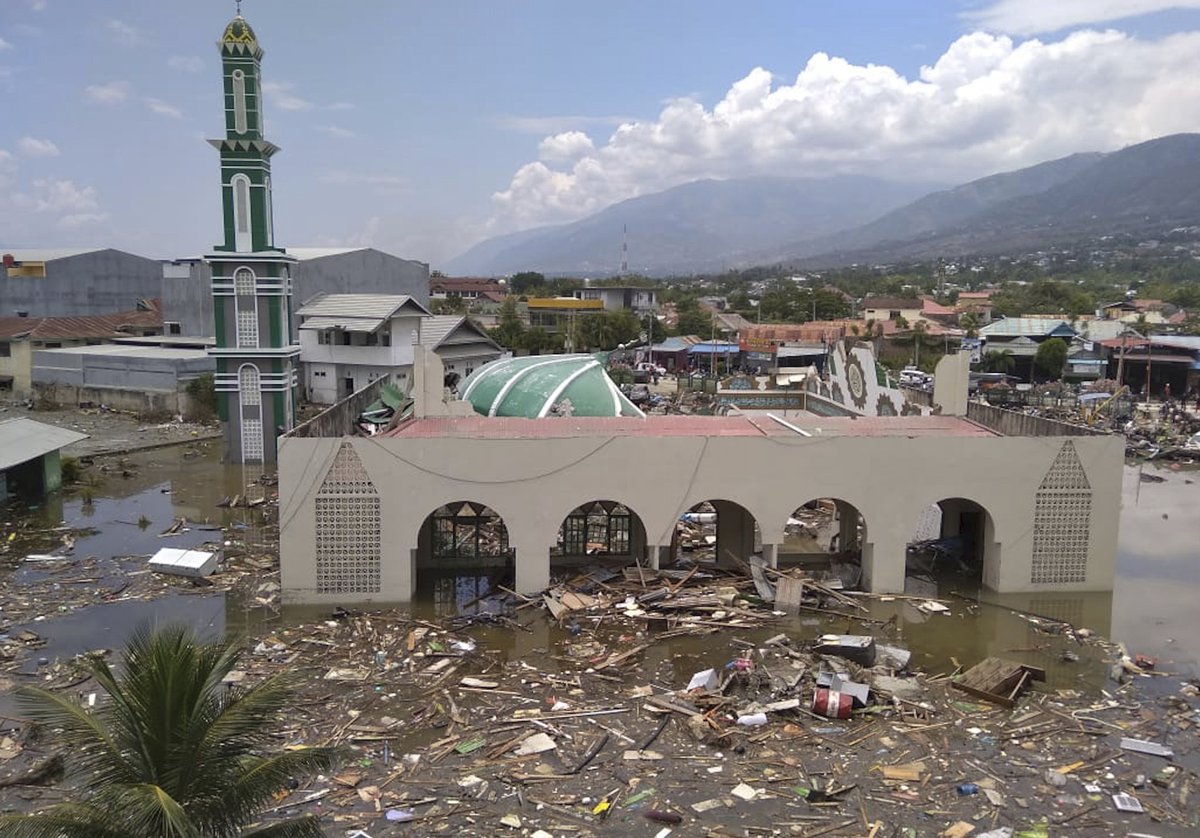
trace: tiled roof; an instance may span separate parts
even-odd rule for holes
[[[922,308],[923,301],[918,298],[906,298],[882,296],[868,296],[864,300],[863,309],[879,309],[918,310]]]
[[[485,332],[463,315],[436,315],[421,319],[419,343],[430,348],[436,348],[461,329],[466,340],[459,340],[458,343],[469,342],[482,342],[497,350],[501,349]]]
[[[0,339],[18,339],[41,340],[104,338],[126,337],[131,330],[162,329],[163,320],[161,311],[156,300],[149,303],[151,309],[103,315],[93,315],[73,317],[44,317],[40,318],[0,317]]]
[[[420,303],[407,295],[367,294],[345,293],[347,294],[326,294],[301,307],[296,313],[302,316],[353,317],[388,319],[405,306],[413,307],[420,312],[428,313]]]

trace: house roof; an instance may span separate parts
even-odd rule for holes
[[[595,311],[603,310],[603,301],[599,299],[583,299],[560,297],[552,298],[527,298],[527,304],[530,309],[549,309]]]
[[[424,346],[433,349],[446,345],[472,343],[484,343],[498,351],[502,348],[483,330],[467,317],[460,315],[435,315],[422,319],[420,326],[419,343]]]
[[[370,249],[365,247],[288,247],[285,252],[298,260],[303,261],[339,255]]]
[[[930,298],[924,298],[922,301],[922,314],[929,316],[956,316],[958,313],[955,308],[942,305],[935,300]]]
[[[1054,318],[1006,318],[995,321],[979,329],[980,336],[990,338],[1028,336],[1026,337],[1073,336],[1075,331],[1065,320]]]
[[[70,444],[88,438],[88,435],[64,428],[39,422],[22,417],[0,421],[0,471],[6,470],[14,466],[60,449]]]
[[[622,394],[608,375],[601,361],[595,356],[583,354],[537,355],[496,360],[482,366],[464,380],[459,388],[461,398],[471,403],[477,413],[490,417],[522,417],[535,419],[546,418],[554,406],[565,399],[570,399],[573,416],[644,417],[643,413]]]
[[[746,318],[740,314],[731,312],[729,313],[721,312],[714,315],[717,322],[718,329],[729,331],[735,331],[739,332],[748,328],[754,325]]]
[[[908,298],[884,296],[875,296],[869,295],[865,297],[863,305],[864,309],[878,309],[921,310],[924,302],[918,298]]]
[[[158,300],[147,301],[150,309],[110,314],[69,317],[44,317],[38,318],[16,317],[0,317],[0,340],[47,340],[125,337],[130,329],[161,329],[164,322]]]
[[[1200,336],[1152,336],[1148,338],[1150,344],[1157,346],[1167,347],[1187,350],[1196,352],[1200,352]]]
[[[431,316],[427,309],[408,295],[365,294],[326,294],[303,306],[296,313],[305,319],[299,327],[304,330],[339,328],[349,331],[372,332],[382,326],[385,322],[403,311],[424,316]]]
[[[958,296],[959,301],[960,300],[990,301],[992,291],[961,291]]]

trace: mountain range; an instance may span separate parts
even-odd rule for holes
[[[654,276],[687,274],[771,264],[817,267],[1024,252],[1073,244],[1107,235],[1155,236],[1175,227],[1200,225],[1200,134],[1176,134],[1107,153],[1082,153],[932,192],[928,186],[851,175],[809,179],[761,177],[718,181],[699,181],[622,202],[574,223],[538,228],[483,241],[449,262],[447,269],[455,275],[500,275],[533,269],[550,275],[615,276],[620,268],[622,239],[628,237],[628,271]]]

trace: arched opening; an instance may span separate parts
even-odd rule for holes
[[[906,551],[906,591],[920,595],[934,595],[956,589],[975,592],[982,587],[998,588],[1000,547],[996,540],[995,525],[989,512],[977,502],[962,498],[946,498],[932,504],[922,512]]]
[[[253,250],[252,244],[250,198],[250,180],[245,174],[236,174],[231,180],[231,187],[233,191],[233,211],[235,250],[239,252],[249,252]]]
[[[259,348],[259,340],[256,277],[251,268],[239,267],[234,274],[235,305],[236,317],[236,340],[238,348]]]
[[[755,518],[746,508],[733,501],[714,499],[695,504],[676,521],[670,551],[673,564],[683,560],[693,563],[713,564],[720,566],[740,566],[762,550],[761,531]]]
[[[242,70],[235,70],[232,75],[232,83],[234,106],[234,129],[237,134],[244,134],[247,130],[247,116],[245,76]]]
[[[622,503],[611,500],[596,500],[581,505],[570,512],[560,526],[556,543],[550,550],[551,569],[576,567],[582,564],[597,563],[625,566],[631,563],[638,563],[648,568],[645,528],[639,516]]]
[[[512,587],[514,571],[514,553],[509,544],[508,530],[501,516],[484,504],[471,501],[457,501],[439,506],[423,522],[419,535],[416,559],[416,599],[432,602],[438,614],[453,613],[497,591],[499,586]]]
[[[259,368],[255,364],[247,363],[240,366],[238,372],[238,402],[240,414],[242,457],[242,462],[260,462],[264,461],[265,444],[263,432],[262,411],[261,376]]]
[[[826,497],[811,500],[797,507],[788,518],[784,528],[784,540],[778,551],[779,563],[800,566],[817,574],[826,574],[824,582],[847,588],[859,587],[861,581],[863,552],[867,542],[867,530],[865,518],[856,506],[839,498]]]

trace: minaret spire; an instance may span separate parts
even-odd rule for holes
[[[242,12],[241,8],[242,4],[242,0],[235,0],[236,8],[236,14],[238,17],[242,17]]]

